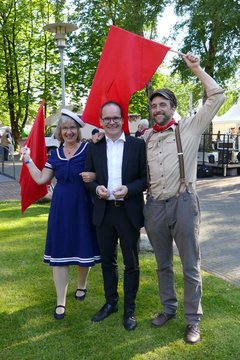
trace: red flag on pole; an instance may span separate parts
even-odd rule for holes
[[[124,114],[124,119],[123,130],[129,134],[128,125],[128,108],[131,95],[144,87],[151,78],[163,60],[170,48],[166,46],[144,38],[140,36],[122,29],[111,25],[103,50],[96,72],[91,89],[82,117],[85,122],[99,127],[99,114],[101,106],[104,102],[112,100],[118,102],[122,106]]]
[[[38,168],[41,170],[44,166],[46,162],[47,158],[44,133],[44,99],[39,108],[37,116],[33,125],[30,133],[24,145],[30,148],[30,154],[32,159]],[[48,192],[47,185],[38,185],[32,178],[30,174],[24,161],[23,160],[23,164],[20,176],[21,197],[21,201],[22,213],[33,203],[39,199],[45,196]]]

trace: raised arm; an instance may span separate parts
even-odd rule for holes
[[[189,68],[197,77],[201,82],[203,86],[206,90],[207,91],[211,89],[219,87],[218,83],[208,74],[204,71],[200,65],[200,59],[195,56],[188,53],[184,56],[182,57]]]
[[[24,148],[21,148],[21,152],[23,159],[25,162],[28,168],[30,174],[33,179],[36,183],[40,185],[44,184],[48,182],[53,178],[54,174],[54,173],[51,169],[45,168],[42,169],[42,171],[40,171],[32,160],[30,156],[30,149],[26,147],[22,147]]]

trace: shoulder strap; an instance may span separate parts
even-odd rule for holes
[[[149,133],[146,140],[145,139],[146,147],[146,153],[147,169],[147,197],[151,195],[150,179],[149,168],[147,157],[147,149],[148,143],[150,139],[153,134],[153,128]]]
[[[180,184],[179,188],[178,193],[181,191],[182,185],[185,185],[185,173],[184,162],[182,146],[181,139],[180,135],[179,124],[176,124],[175,132],[176,136],[176,140],[177,146],[178,156],[180,172]]]

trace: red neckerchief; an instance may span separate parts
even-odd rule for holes
[[[147,129],[147,128],[143,129],[141,132],[141,136],[144,134]]]
[[[154,132],[161,132],[167,129],[172,126],[172,125],[177,124],[175,120],[173,119],[166,125],[162,126],[156,123],[154,124],[153,129]]]

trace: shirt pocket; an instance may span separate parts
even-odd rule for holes
[[[172,136],[168,138],[165,141],[166,147],[167,153],[172,154],[176,154],[177,152],[177,147],[176,140],[175,136]]]

